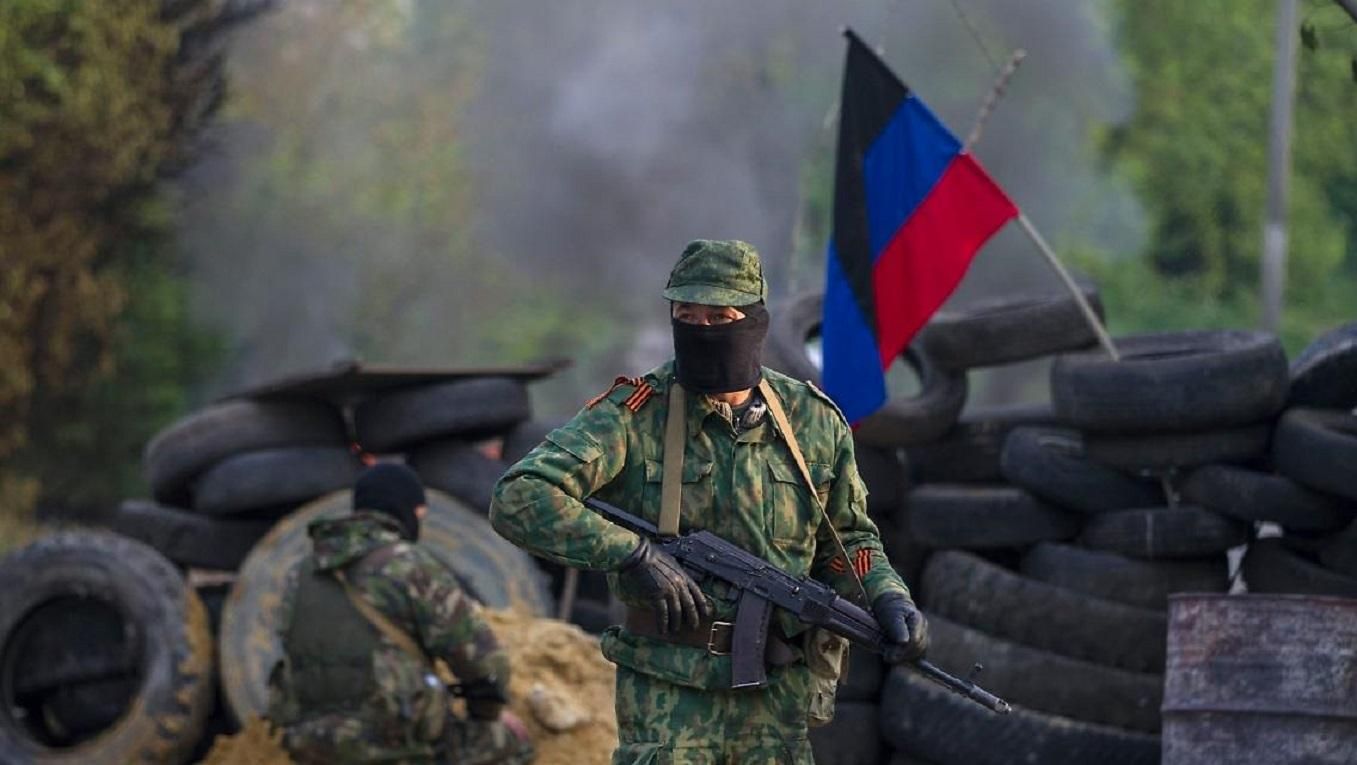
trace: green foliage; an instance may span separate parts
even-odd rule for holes
[[[1273,64],[1274,5],[1266,0],[1201,0],[1189,4],[1167,0],[1117,0],[1119,44],[1134,78],[1137,108],[1132,119],[1106,133],[1103,154],[1133,182],[1151,218],[1151,234],[1143,262],[1122,259],[1088,267],[1102,273],[1104,289],[1127,300],[1109,297],[1109,315],[1136,329],[1255,323],[1266,189],[1268,120]],[[1357,293],[1352,277],[1357,268],[1357,127],[1350,118],[1357,100],[1343,57],[1318,54],[1300,56],[1293,139],[1289,213],[1289,258],[1283,336],[1292,351],[1326,327],[1351,317]]]
[[[178,3],[179,17],[166,20],[159,0],[84,2],[73,0],[10,0],[0,5],[0,202],[0,483],[0,493],[0,512],[22,515],[40,493],[56,503],[109,501],[130,484],[139,456],[139,439],[177,410],[185,374],[158,375],[166,366],[144,342],[171,338],[163,353],[178,353],[191,344],[181,310],[183,289],[155,254],[163,249],[156,234],[166,221],[153,186],[163,170],[184,157],[193,135],[215,103],[220,63],[186,42],[209,34],[218,5],[206,2]]]

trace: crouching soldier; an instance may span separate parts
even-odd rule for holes
[[[474,603],[446,566],[416,542],[426,509],[424,490],[414,472],[402,465],[380,464],[366,470],[354,485],[352,515],[315,521],[308,527],[313,552],[302,562],[285,597],[280,633],[284,656],[271,674],[268,718],[283,729],[285,748],[298,763],[443,762],[489,764],[530,763],[533,751],[522,723],[505,709],[509,672],[508,659]],[[467,718],[452,714],[448,705],[452,692],[434,672],[437,660],[444,660],[458,680],[458,693],[466,699]]]

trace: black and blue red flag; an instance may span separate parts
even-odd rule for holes
[[[824,388],[853,423],[869,415],[887,401],[885,371],[959,284],[977,250],[1019,210],[944,125],[854,33],[847,30],[848,48],[842,91],[834,193],[833,230],[828,247],[822,335]]]

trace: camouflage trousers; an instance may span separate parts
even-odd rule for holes
[[[617,672],[616,699],[619,745],[613,756],[612,765],[813,765],[813,756],[807,737],[807,713],[810,700],[810,673],[803,663],[770,670],[768,687],[760,689],[706,691],[675,684],[619,666]]]
[[[499,721],[485,722],[448,715],[441,739],[435,743],[406,739],[359,720],[356,716],[336,713],[301,721],[284,728],[283,744],[297,765],[346,765],[364,763],[406,763],[411,764],[448,763],[458,765],[525,765],[533,761],[534,751],[531,745],[521,741]]]

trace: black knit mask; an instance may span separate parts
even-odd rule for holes
[[[672,319],[677,378],[685,389],[697,393],[720,393],[743,390],[755,387],[761,379],[761,352],[769,321],[768,313],[761,304],[738,307],[746,317],[726,324],[703,325],[691,324]]]
[[[353,511],[375,511],[387,514],[399,521],[402,528],[402,536],[411,541],[418,541],[420,522],[415,513],[416,508],[427,503],[424,489],[416,473],[407,466],[395,463],[380,463],[365,470],[356,481],[353,491]]]

